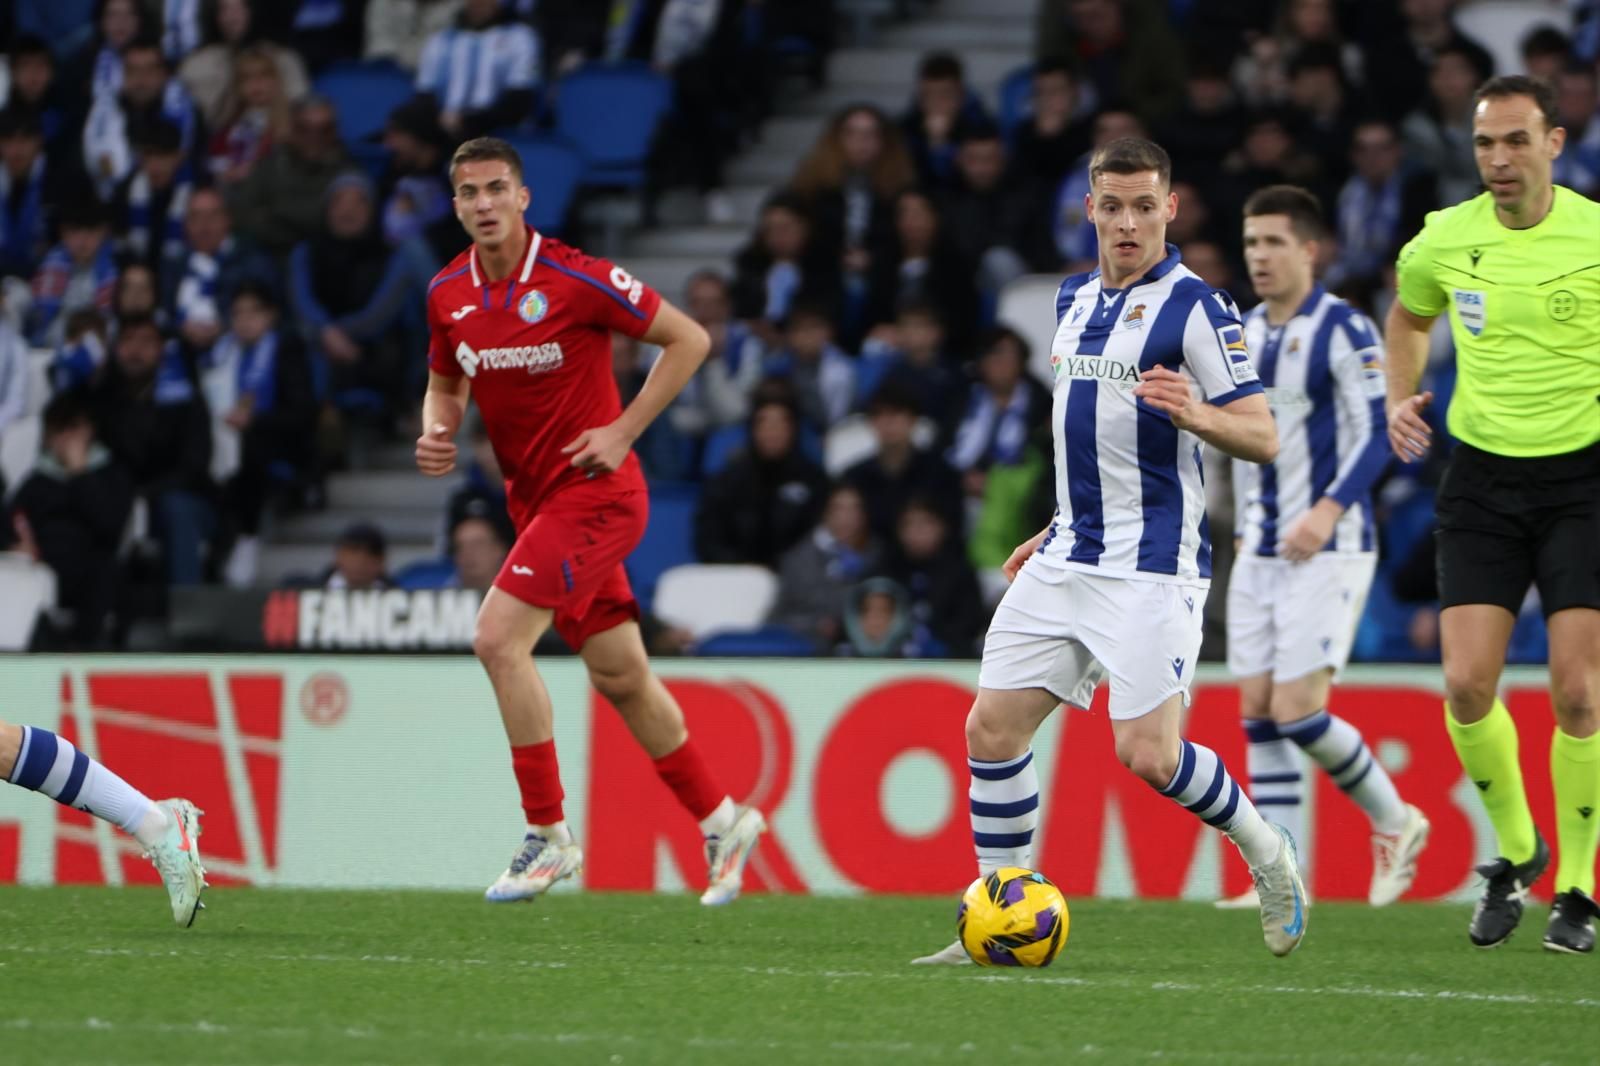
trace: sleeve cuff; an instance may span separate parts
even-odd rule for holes
[[[1235,401],[1251,395],[1263,393],[1265,388],[1258,381],[1247,383],[1229,392],[1216,396],[1207,398],[1207,403],[1217,407],[1225,406]]]

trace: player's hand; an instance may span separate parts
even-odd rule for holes
[[[1008,582],[1014,582],[1026,560],[1036,553],[1049,530],[1042,530],[1037,534],[1017,547],[1002,566],[1002,571]]]
[[[1324,498],[1293,522],[1283,536],[1278,547],[1278,557],[1295,562],[1307,561],[1317,555],[1331,538],[1342,509]]]
[[[1398,458],[1404,462],[1412,462],[1424,458],[1431,444],[1431,428],[1422,416],[1433,399],[1431,390],[1411,397],[1392,407],[1388,413],[1388,434],[1392,449]]]
[[[625,461],[631,448],[632,440],[624,431],[613,424],[586,430],[562,449],[562,454],[572,455],[571,465],[587,472],[592,476],[615,472]]]
[[[416,458],[418,469],[427,476],[438,477],[446,475],[454,469],[457,452],[457,447],[452,438],[451,431],[443,424],[436,423],[417,439]]]
[[[1184,375],[1164,367],[1157,366],[1140,374],[1140,382],[1132,393],[1151,407],[1168,415],[1174,426],[1185,430],[1194,428],[1203,417],[1203,405],[1195,398],[1188,379]]]

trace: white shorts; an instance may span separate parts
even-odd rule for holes
[[[1286,683],[1327,667],[1339,674],[1347,661],[1376,567],[1376,555],[1322,553],[1302,563],[1251,554],[1238,556],[1232,571],[1227,596],[1227,656],[1230,672],[1241,677],[1271,673],[1273,680]]]
[[[985,640],[979,678],[979,687],[1000,690],[1042,688],[1073,707],[1088,708],[1098,682],[1110,679],[1110,717],[1133,720],[1151,711],[1175,694],[1182,694],[1186,706],[1202,638],[1202,618],[1207,589],[1199,586],[1099,576],[1074,569],[1058,569],[1029,560],[998,604]]]

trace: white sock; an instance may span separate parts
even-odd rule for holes
[[[21,747],[10,777],[13,784],[46,794],[60,803],[89,813],[136,835],[146,817],[155,805],[141,792],[134,788],[103,764],[90,758],[69,742],[48,730],[23,725]]]
[[[1282,736],[1272,719],[1245,720],[1244,727],[1249,741],[1247,754],[1250,782],[1248,793],[1263,817],[1284,827],[1297,844],[1302,875],[1308,868],[1309,848],[1305,833],[1303,757],[1294,742]]]
[[[1278,725],[1279,732],[1299,745],[1369,817],[1375,830],[1382,833],[1397,833],[1406,826],[1407,812],[1390,777],[1373,755],[1361,735],[1353,726],[1323,709],[1297,721]]]
[[[527,832],[544,840],[548,843],[556,845],[569,845],[574,843],[574,838],[565,820],[548,825],[528,825]]]
[[[1281,850],[1281,838],[1260,815],[1213,750],[1181,739],[1178,766],[1171,781],[1160,792],[1228,836],[1238,848],[1250,867],[1261,867],[1276,860]]]
[[[1006,865],[1032,869],[1031,844],[1038,823],[1039,789],[1031,748],[1014,759],[993,762],[969,758],[970,771],[969,802],[975,850],[981,876]]]
[[[725,796],[714,810],[699,822],[703,835],[707,837],[720,837],[725,835],[731,830],[737,814],[735,806],[730,796]]]
[[[168,816],[160,805],[152,803],[149,809],[132,832],[136,839],[147,848],[159,842],[166,834],[169,824]]]

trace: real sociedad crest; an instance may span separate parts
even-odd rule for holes
[[[532,290],[525,294],[518,302],[518,313],[522,320],[529,324],[535,324],[542,320],[547,314],[549,310],[549,302],[546,296],[539,290]]]

